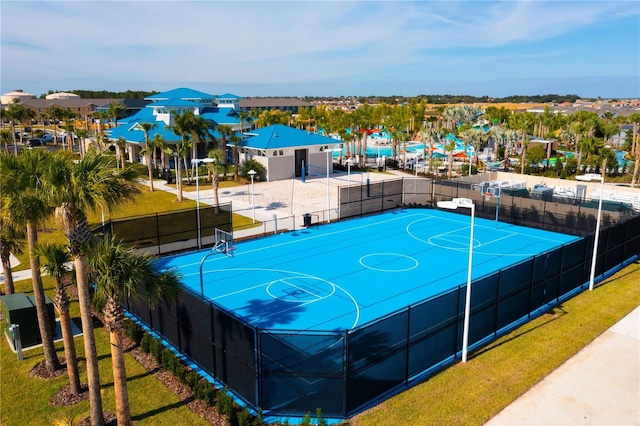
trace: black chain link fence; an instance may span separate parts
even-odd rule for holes
[[[376,321],[348,331],[266,330],[257,328],[187,289],[181,301],[175,306],[163,305],[151,311],[145,304],[128,302],[128,310],[219,381],[254,410],[262,409],[263,415],[298,416],[321,409],[324,417],[347,418],[459,359],[462,343],[466,282],[460,282],[454,289],[414,304]],[[474,281],[471,302],[469,348],[476,349],[586,288],[594,243],[595,213],[592,205],[559,203],[503,194],[498,211],[501,221],[585,236],[579,240],[538,255]],[[372,214],[403,206],[432,206],[436,201],[458,197],[472,198],[477,204],[477,216],[495,218],[497,200],[487,200],[470,185],[440,182],[399,179],[340,190],[341,218]],[[608,210],[605,215],[599,241],[596,276],[622,265],[640,254],[640,217],[624,211]],[[136,226],[151,226],[159,222],[146,218]],[[175,228],[175,221],[167,221],[167,228]],[[215,228],[231,224],[216,222]],[[113,228],[120,232],[124,225]]]

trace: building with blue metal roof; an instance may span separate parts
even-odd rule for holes
[[[150,96],[145,99],[148,103],[145,107],[131,116],[120,119],[117,127],[107,130],[109,140],[114,141],[124,138],[127,144],[127,156],[130,161],[134,162],[138,160],[145,141],[145,134],[141,124],[146,123],[156,124],[149,132],[148,138],[152,139],[159,134],[167,144],[175,144],[181,141],[181,136],[174,133],[170,128],[174,123],[174,118],[188,111],[210,122],[209,138],[211,142],[220,140],[222,136],[217,129],[219,125],[228,125],[236,132],[240,133],[251,128],[251,122],[242,122],[242,129],[238,114],[239,110],[238,103],[241,98],[235,95],[229,94],[218,96],[186,88],[179,88]],[[198,144],[194,148],[194,155],[200,157],[206,155],[207,147],[202,144]]]
[[[311,174],[325,174],[333,161],[331,150],[342,149],[342,141],[279,124],[251,131],[253,125],[248,119],[241,123],[238,115],[240,111],[239,105],[240,97],[232,94],[214,95],[186,88],[179,88],[144,98],[149,104],[133,115],[120,119],[117,127],[107,130],[109,140],[114,141],[125,138],[128,161],[139,162],[140,152],[146,141],[142,123],[151,123],[156,125],[147,132],[150,140],[159,134],[168,145],[180,143],[182,138],[171,129],[176,117],[188,111],[209,121],[211,125],[208,139],[212,142],[222,140],[222,136],[217,129],[221,125],[229,125],[241,139],[238,146],[240,164],[250,159],[258,161],[264,166],[267,181],[295,178]],[[194,144],[192,157],[201,158],[206,157],[209,143]],[[233,145],[227,142],[228,155]]]
[[[301,177],[304,171],[305,175],[314,174],[326,174],[328,168],[332,171],[334,152],[339,155],[338,151],[342,152],[343,142],[339,140],[302,130],[279,124],[277,124],[243,133],[245,137],[239,143],[240,164],[248,160],[256,160],[264,166],[266,175],[262,177],[270,181]]]

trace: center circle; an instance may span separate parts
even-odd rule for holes
[[[359,261],[362,266],[369,269],[381,272],[403,272],[411,270],[418,266],[418,262],[415,258],[403,254],[393,253],[374,253],[368,255],[362,256]]]

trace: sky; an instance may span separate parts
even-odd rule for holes
[[[19,89],[39,96],[51,90],[166,91],[182,86],[212,94],[230,93],[244,97],[271,96],[408,96],[444,94],[503,97],[514,95],[573,94],[587,98],[640,98],[640,3],[636,0],[578,1],[356,1],[159,1],[21,1],[0,0],[0,94]]]

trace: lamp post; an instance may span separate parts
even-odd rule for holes
[[[196,208],[197,214],[197,241],[198,249],[202,248],[201,247],[201,230],[200,209],[199,186],[199,163],[211,163],[215,161],[214,159],[210,158],[206,158],[202,159],[192,159],[191,161],[192,165],[195,165],[196,171],[196,188],[197,210]]]
[[[258,173],[254,170],[252,169],[247,173],[250,175],[251,181],[251,195],[252,205],[252,218],[254,225],[255,223],[255,202],[254,181],[254,176]]]
[[[333,149],[326,149],[327,157],[327,170],[326,168],[327,176],[327,202],[328,208],[327,215],[328,213],[327,219],[327,223],[330,223],[331,210],[330,201],[330,173],[332,166],[332,152],[341,152],[343,148],[335,148]]]
[[[346,162],[348,169],[348,185],[350,185],[350,180],[351,166],[353,162],[353,161],[350,157]]]
[[[441,201],[436,204],[440,208],[455,210],[460,207],[463,208],[469,208],[471,212],[470,239],[469,245],[468,264],[467,284],[465,300],[465,307],[463,333],[462,356],[462,362],[466,363],[467,361],[469,330],[469,320],[470,314],[471,292],[472,266],[474,239],[474,228],[475,206],[471,199],[463,198],[455,198],[450,201]]]
[[[174,159],[174,166],[176,177],[176,189],[178,188],[178,184],[177,179],[178,181],[178,153],[174,151],[172,155]]]
[[[593,290],[594,284],[596,263],[598,246],[599,241],[603,194],[604,186],[604,177],[596,174],[588,174],[576,176],[576,179],[580,181],[600,181],[600,195],[599,199],[597,217],[593,250],[591,266],[589,286],[589,290]]]

